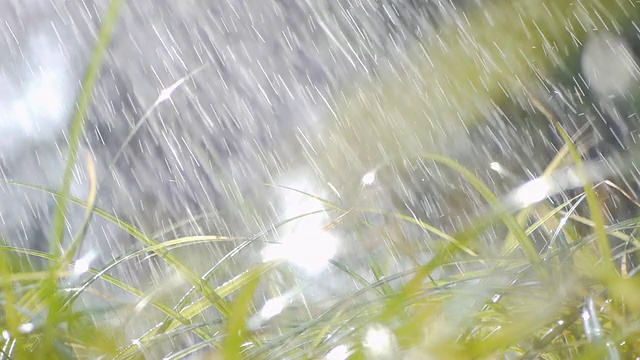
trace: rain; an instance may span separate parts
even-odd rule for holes
[[[0,243],[7,254],[32,251],[18,268],[42,270],[58,259],[67,273],[57,281],[65,307],[92,312],[90,323],[117,331],[117,357],[216,359],[220,350],[218,329],[229,317],[221,303],[236,305],[253,285],[242,348],[244,358],[346,359],[357,353],[368,359],[417,359],[426,340],[407,347],[394,321],[373,315],[364,322],[356,315],[359,305],[371,313],[396,305],[378,305],[429,269],[419,283],[448,284],[435,292],[454,287],[452,279],[471,278],[464,289],[474,296],[456,296],[438,311],[452,313],[439,336],[460,337],[452,328],[465,326],[470,312],[486,310],[487,303],[504,295],[494,290],[516,283],[507,270],[488,279],[478,275],[512,256],[531,264],[523,282],[539,279],[553,256],[572,244],[562,230],[571,223],[606,255],[604,243],[590,240],[599,220],[593,214],[591,190],[598,196],[604,220],[615,236],[607,236],[613,266],[631,277],[637,269],[632,251],[614,250],[632,243],[638,200],[636,150],[640,80],[639,8],[625,0],[182,0],[2,0],[0,6]],[[586,332],[585,342],[605,341],[611,357],[622,352],[603,331],[595,294],[588,294],[570,319]],[[36,331],[47,316],[44,310],[19,326],[24,335]],[[4,329],[0,359],[9,358],[11,331]],[[544,212],[557,207],[557,221],[534,226]],[[310,330],[324,321],[335,327],[321,336]],[[83,125],[76,145],[72,128],[78,112]],[[63,203],[66,207],[58,240],[55,222]],[[106,35],[105,51],[95,69],[97,49]],[[355,313],[338,326],[327,319]],[[111,13],[117,13],[111,32],[104,30]],[[79,104],[84,93],[90,101],[85,112]],[[65,194],[68,156],[73,155]],[[85,89],[93,70],[96,84]],[[348,336],[361,333],[358,346]],[[428,323],[437,329],[442,319]]]

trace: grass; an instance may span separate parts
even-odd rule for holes
[[[304,292],[315,284],[299,283],[289,265],[282,261],[256,262],[222,282],[213,281],[215,275],[231,264],[246,247],[266,239],[270,233],[314,214],[302,214],[250,237],[194,236],[158,242],[155,237],[95,206],[97,181],[90,158],[84,164],[90,179],[90,198],[83,200],[69,196],[70,173],[76,162],[83,121],[122,1],[112,0],[83,84],[69,136],[70,151],[62,189],[52,190],[14,182],[10,185],[49,193],[58,203],[50,251],[44,252],[12,246],[9,238],[0,249],[0,359],[104,358],[123,359],[156,358],[187,359],[196,354],[205,359],[388,359],[396,356],[407,359],[546,358],[622,359],[640,357],[640,284],[635,265],[627,259],[639,249],[634,234],[640,218],[606,222],[597,189],[606,187],[627,196],[614,182],[593,178],[594,169],[605,169],[600,164],[584,163],[580,148],[541,102],[529,97],[536,110],[555,125],[565,144],[539,180],[550,186],[536,201],[510,202],[514,198],[495,193],[474,173],[447,157],[429,153],[413,155],[460,175],[484,200],[486,210],[455,233],[446,233],[437,226],[403,213],[356,206],[346,207],[308,193],[282,187],[279,191],[295,191],[314,200],[332,218],[320,229],[323,233],[354,233],[355,247],[363,247],[364,263],[341,258],[331,260],[331,271],[355,284],[337,295],[316,303]],[[83,268],[83,259],[77,257],[87,226],[95,216],[111,222],[142,245],[101,268]],[[147,290],[109,272],[133,261],[159,261],[172,270],[178,280]],[[203,273],[195,272],[185,255],[202,245],[225,242],[235,247]],[[555,204],[564,190],[549,185],[569,175],[559,165],[568,163],[584,190]],[[65,234],[64,220],[68,205],[85,208],[85,221],[76,234]],[[389,247],[384,257],[367,253],[367,239],[382,239]],[[542,38],[568,44],[571,40],[555,34],[559,24],[542,24]],[[463,66],[466,79],[479,79],[480,68]],[[534,62],[544,61],[544,52],[532,50],[524,58]],[[623,173],[635,154],[631,152],[617,160]],[[103,306],[85,306],[82,300],[90,296],[102,299]],[[517,50],[506,36],[503,51],[513,57]],[[474,98],[458,87],[450,92],[452,98]],[[114,289],[136,300],[124,302],[105,289]],[[496,83],[511,83],[507,73],[494,72]],[[613,19],[623,19],[630,10],[621,6],[621,12],[610,14]],[[512,66],[512,72],[530,75],[528,66]],[[480,26],[477,38],[497,36]],[[584,1],[585,9],[598,9],[598,2]],[[550,8],[566,12],[567,1]],[[416,256],[426,253],[424,246],[429,245],[428,260]],[[44,260],[45,268],[36,267],[34,259]],[[370,216],[382,217],[383,222],[369,222]],[[143,330],[131,335],[129,324]],[[615,237],[624,247],[610,247]],[[491,91],[479,99],[499,97]],[[392,162],[377,167],[393,167]],[[483,239],[491,237],[490,247]],[[402,270],[396,263],[408,264]]]

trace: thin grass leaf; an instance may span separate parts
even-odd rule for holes
[[[171,266],[193,286],[199,291],[204,294],[209,303],[214,306],[226,317],[229,313],[229,306],[225,300],[221,297],[205,282],[188,267],[176,257],[161,247],[156,249],[156,254]],[[159,243],[134,226],[118,218],[99,208],[95,208],[94,213],[118,226],[145,246],[150,247],[156,246]],[[57,197],[64,197],[61,193],[47,188],[34,186],[18,182],[7,181],[7,183],[44,192],[49,193]],[[82,206],[86,206],[85,202],[74,197],[70,196],[64,196],[67,200]]]
[[[243,249],[247,247],[250,244],[274,230],[282,226],[294,221],[308,216],[326,212],[323,210],[316,211],[305,213],[285,220],[276,224],[271,227],[256,234],[246,241],[241,244],[231,251],[226,254],[203,275],[202,278],[205,282],[212,276],[216,269],[237,254]],[[187,304],[188,299],[195,289],[195,287],[191,287],[182,297],[178,303],[173,309],[177,312],[182,311]],[[168,330],[171,324],[172,318],[167,318],[157,330],[159,334]]]
[[[594,230],[597,235],[597,243],[604,267],[605,272],[613,273],[613,269],[612,256],[608,238],[605,229],[605,223],[600,204],[595,194],[592,183],[585,181],[584,189],[587,202],[594,225]],[[537,98],[530,96],[530,99],[533,105],[550,120],[563,139],[568,148],[576,168],[578,174],[583,180],[587,178],[584,172],[584,166],[582,158],[573,144],[571,139],[566,132],[555,118],[541,103]]]
[[[363,212],[374,214],[378,214],[394,218],[410,223],[414,224],[427,231],[453,244],[461,250],[469,255],[474,256],[478,256],[475,252],[466,246],[460,243],[458,240],[433,226],[414,217],[405,215],[398,213],[391,213],[375,209],[358,209]]]
[[[111,42],[111,38],[120,10],[123,0],[111,0],[98,34],[97,42],[93,49],[86,72],[81,85],[81,92],[77,101],[77,107],[72,119],[68,140],[69,149],[60,192],[63,196],[59,199],[53,221],[53,235],[50,246],[50,254],[56,255],[61,253],[64,236],[64,225],[67,208],[66,196],[69,192],[74,165],[76,161],[80,138],[83,131],[84,119],[90,105],[94,86],[97,81],[107,48]],[[36,354],[36,358],[45,359],[50,357],[56,336],[56,329],[58,325],[58,316],[62,306],[62,301],[56,292],[57,276],[56,278],[57,266],[53,265],[51,269],[51,275],[49,280],[42,284],[41,292],[48,295],[48,315],[42,343]]]
[[[252,303],[259,280],[262,273],[257,273],[256,276],[250,276],[250,280],[245,284],[235,299],[232,306],[232,315],[227,318],[227,331],[226,336],[223,340],[224,344],[223,349],[224,358],[230,360],[240,360],[244,358],[241,354],[244,342],[248,340],[247,334],[249,331],[247,328],[247,321],[252,311]],[[256,271],[252,269],[251,271]]]
[[[2,296],[3,304],[0,322],[1,327],[5,327],[9,337],[4,339],[6,344],[13,343],[13,349],[15,349],[15,354],[8,350],[3,354],[9,358],[24,358],[23,341],[19,327],[22,316],[16,309],[17,299],[16,295],[14,291],[12,282],[15,281],[14,276],[23,274],[13,274],[10,265],[8,253],[5,249],[0,249],[0,284],[2,291]]]
[[[88,272],[94,275],[91,279],[86,282],[79,288],[72,291],[72,294],[65,305],[70,306],[73,298],[77,298],[80,294],[88,289],[88,286],[96,280],[101,280],[113,285],[138,298],[143,298],[146,293],[118,279],[106,274],[107,271],[116,266],[127,259],[146,253],[144,249],[134,254],[130,254],[120,259],[116,260],[114,266],[109,266],[105,269],[100,270],[93,268],[89,268]],[[189,325],[190,321],[183,317],[168,306],[157,302],[151,302],[151,305],[171,318],[183,325]],[[47,253],[34,250],[10,247],[0,247],[0,250],[13,252],[41,258],[54,261],[54,257]],[[203,332],[196,330],[196,334],[204,340],[210,339],[209,335]],[[75,262],[68,264],[73,267]]]

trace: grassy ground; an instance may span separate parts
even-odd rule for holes
[[[346,359],[384,359],[563,358],[624,359],[640,356],[640,286],[631,258],[638,246],[633,234],[639,219],[604,221],[603,188],[627,198],[615,183],[605,182],[597,165],[583,163],[579,148],[558,124],[558,132],[566,142],[537,184],[547,185],[538,198],[508,197],[506,204],[475,175],[452,160],[432,154],[414,155],[445,166],[469,183],[487,204],[487,212],[456,233],[446,234],[431,225],[401,213],[379,213],[376,209],[344,208],[319,198],[315,200],[333,215],[321,231],[347,230],[351,227],[364,228],[389,238],[387,242],[405,246],[397,253],[410,254],[418,251],[421,238],[401,239],[400,226],[414,227],[440,239],[428,260],[417,259],[403,272],[390,272],[384,261],[372,256],[364,273],[336,260],[331,268],[349,277],[358,288],[321,304],[308,305],[298,291],[282,292],[278,288],[289,268],[278,261],[260,263],[219,284],[192,269],[185,254],[200,244],[226,241],[237,245],[238,252],[246,244],[260,240],[265,233],[244,240],[211,236],[187,237],[159,243],[153,237],[93,205],[98,179],[91,178],[90,198],[83,200],[69,197],[69,184],[86,109],[122,1],[113,0],[93,55],[70,132],[70,155],[61,191],[46,190],[59,200],[50,251],[46,253],[9,246],[0,246],[0,359],[151,358],[186,359],[196,355],[208,359]],[[86,207],[85,225],[96,215],[112,222],[141,243],[144,249],[127,254],[103,269],[90,269],[76,253],[83,240],[84,227],[68,242],[64,242],[64,216],[69,205]],[[109,275],[109,270],[149,254],[175,271],[185,286],[168,287],[170,297],[157,290],[149,291]],[[541,49],[531,50],[518,60],[516,44],[526,39],[495,33],[495,27],[476,28],[479,46],[497,36],[509,61],[511,71],[483,72],[484,80],[511,84],[512,76],[533,77],[523,59],[543,68],[547,54]],[[554,189],[549,178],[563,179],[560,165],[570,165],[583,188],[558,206],[544,199],[565,189]],[[545,40],[567,45],[574,40],[561,30],[566,23],[542,22],[538,9],[529,13]],[[449,90],[452,98],[488,101],[497,96],[494,88],[479,96],[456,85]],[[122,303],[93,287],[100,281],[131,295],[135,304]],[[480,79],[481,69],[459,60],[455,65],[462,79]],[[575,11],[569,1],[541,2],[561,15]],[[462,58],[463,47],[434,54],[435,62]],[[609,18],[616,20],[630,15],[628,6],[610,7]],[[531,103],[553,124],[558,122],[542,103],[531,97]],[[140,336],[130,337],[120,320],[144,327]],[[83,306],[81,299],[87,295],[103,297],[104,306]],[[505,234],[493,240],[499,250],[487,248],[480,238],[489,234]],[[515,6],[516,2],[506,1],[487,10],[498,14]],[[363,214],[377,213],[385,219],[383,225],[367,223]],[[597,1],[582,1],[587,16],[600,7]],[[47,260],[45,269],[32,266],[34,258]],[[81,159],[88,173],[92,174],[92,159]],[[179,347],[177,338],[189,339]],[[153,309],[155,316],[148,316],[145,309]],[[444,35],[457,36],[455,28]],[[220,262],[233,260],[234,252]],[[576,31],[573,35],[584,38],[584,32]],[[612,238],[620,245],[612,248]],[[271,301],[260,299],[266,293]]]

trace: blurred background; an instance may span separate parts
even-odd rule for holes
[[[564,143],[547,114],[551,113],[570,136],[579,135],[585,160],[606,163],[608,157],[633,149],[636,137],[640,39],[635,24],[637,11],[622,1],[588,1],[580,8],[563,1],[420,0],[255,0],[234,0],[126,1],[120,13],[85,122],[80,151],[71,186],[71,195],[85,201],[90,191],[84,158],[92,158],[98,178],[97,207],[135,226],[159,242],[187,236],[217,235],[236,238],[175,250],[199,274],[215,269],[208,281],[219,286],[253,265],[272,260],[284,260],[288,264],[258,293],[259,303],[277,295],[292,299],[292,308],[316,314],[338,296],[355,292],[360,286],[343,271],[336,271],[336,262],[353,270],[369,269],[374,259],[384,274],[398,273],[428,261],[444,240],[418,224],[427,223],[448,234],[458,231],[487,209],[487,201],[459,173],[423,154],[437,154],[454,160],[483,181],[498,198],[542,174]],[[109,0],[5,0],[0,3],[0,195],[0,237],[6,244],[47,251],[57,199],[48,193],[16,184],[21,183],[51,189],[60,188],[68,147],[68,129]],[[94,215],[78,256],[96,268],[142,247],[131,235],[103,217]],[[141,288],[174,294],[190,287],[150,254],[150,259],[139,259],[118,265],[110,273]],[[618,221],[633,217],[637,187],[633,170],[621,176],[613,169],[611,178],[629,197],[609,193],[605,215]],[[467,251],[498,255],[507,229],[496,227],[482,235],[484,248]],[[83,221],[84,207],[71,205],[66,221],[68,240]],[[151,316],[143,322],[130,325],[132,335],[149,328],[157,320]],[[538,250],[546,248],[548,237],[533,234]],[[113,299],[126,304],[137,301],[132,296],[113,295]],[[455,271],[464,273],[479,265],[458,265]],[[558,204],[572,195],[568,192],[554,199]],[[201,315],[208,320],[219,316],[212,311]],[[395,222],[400,215],[414,220]],[[100,301],[87,294],[86,302]]]

